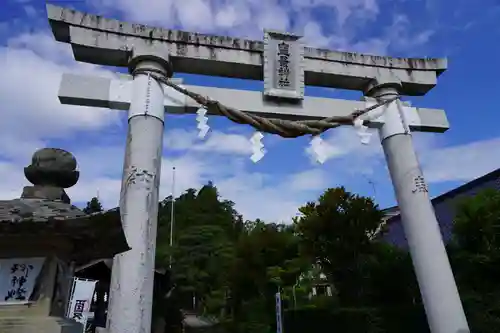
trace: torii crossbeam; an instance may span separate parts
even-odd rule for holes
[[[348,116],[353,110],[366,108],[366,102],[327,98],[311,97],[305,97],[302,104],[280,104],[276,101],[262,99],[262,93],[257,91],[240,90],[198,86],[184,86],[185,88],[204,96],[208,96],[222,103],[243,111],[257,114],[264,117],[277,117],[296,120],[322,119],[332,115],[341,116]],[[62,104],[108,108],[119,110],[129,110],[132,100],[132,77],[123,76],[119,79],[71,74],[63,74],[58,95]],[[436,109],[405,107],[406,113],[417,115],[409,124],[411,129],[424,132],[445,132],[449,127],[445,111]],[[165,90],[165,99],[163,103],[165,112],[175,114],[196,113],[200,107],[198,103],[168,87]],[[372,122],[367,125],[376,126],[376,122]]]
[[[267,31],[262,42],[154,28],[105,18],[47,4],[48,17],[56,40],[71,44],[76,60],[103,65],[128,67],[131,73],[140,73],[132,78],[110,79],[64,75],[59,94],[62,103],[128,110],[129,126],[120,205],[123,225],[131,250],[114,258],[108,321],[110,333],[146,333],[150,332],[159,179],[165,113],[195,112],[199,105],[161,82],[176,72],[264,80],[264,92],[257,92],[191,86],[187,88],[237,109],[261,116],[292,120],[313,119],[346,115],[373,102],[348,101],[322,98],[304,97],[304,84],[362,91],[367,97],[388,100],[401,95],[418,96],[424,95],[437,84],[437,78],[447,67],[447,59],[415,59],[383,57],[315,49],[302,46],[299,36]],[[378,108],[384,113],[370,119],[367,125],[378,128],[393,184],[430,328],[433,333],[468,333],[469,329],[423,176],[413,146],[410,130],[444,132],[449,127],[444,111],[409,107],[396,100]]]

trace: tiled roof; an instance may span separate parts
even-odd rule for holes
[[[30,217],[20,218],[19,213],[14,213],[14,217],[9,220],[0,221],[0,242],[8,242],[15,238],[21,241],[35,237],[43,237],[49,240],[55,237],[62,237],[71,242],[72,246],[68,253],[60,253],[66,257],[70,258],[78,264],[101,258],[111,258],[115,255],[130,250],[122,228],[120,214],[115,210],[87,215],[69,205],[59,205],[48,205],[52,208],[36,206],[29,206],[36,212]],[[3,207],[9,207],[9,204],[3,204]],[[63,207],[69,210],[64,212]],[[20,205],[10,205],[16,207]]]
[[[34,222],[45,222],[51,219],[63,220],[76,218],[86,216],[86,214],[78,208],[70,204],[59,201],[53,201],[45,199],[21,198],[22,199],[6,200],[0,200],[0,222],[21,222],[28,219]]]

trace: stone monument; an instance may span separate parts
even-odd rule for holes
[[[117,254],[129,250],[122,228],[119,215],[106,212],[88,215],[70,203],[70,199],[65,190],[77,183],[79,176],[76,161],[72,154],[60,149],[45,148],[36,152],[33,156],[31,165],[24,169],[25,176],[34,185],[24,187],[21,197],[17,199],[0,201],[0,333],[52,333],[61,332],[70,333],[83,331],[81,324],[65,317],[73,274],[73,267],[91,260],[106,257],[112,257]]]

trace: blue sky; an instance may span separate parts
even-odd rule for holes
[[[51,1],[55,4],[123,20],[175,29],[259,39],[264,28],[292,31],[303,35],[308,45],[332,49],[409,57],[449,57],[449,69],[439,79],[438,85],[424,97],[410,99],[415,106],[445,109],[452,127],[446,134],[415,133],[415,143],[432,195],[441,193],[498,168],[500,164],[500,132],[497,128],[500,117],[496,101],[500,68],[500,45],[494,41],[500,39],[500,4],[494,0],[469,1],[463,0],[230,0],[150,0],[141,4],[136,0]],[[68,191],[75,204],[81,205],[97,193],[108,209],[117,205],[126,129],[126,112],[59,105],[57,97],[60,76],[64,71],[105,76],[117,70],[74,62],[69,46],[54,41],[47,24],[44,0],[4,0],[0,18],[0,64],[3,76],[0,85],[0,99],[3,103],[0,127],[0,175],[4,181],[0,193],[2,199],[18,197],[22,187],[28,184],[21,172],[36,149],[49,146],[67,149],[76,155],[81,173],[81,181]],[[223,196],[236,202],[236,207],[248,220],[259,217],[269,221],[289,221],[301,204],[314,199],[327,187],[342,185],[355,192],[374,197],[382,208],[396,204],[377,135],[368,146],[362,146],[352,128],[334,129],[323,135],[333,155],[324,165],[313,164],[305,152],[310,138],[287,140],[268,135],[263,139],[268,153],[257,165],[250,162],[250,139],[252,128],[237,125],[218,117],[210,117],[209,124],[213,130],[203,142],[196,138],[196,124],[194,116],[167,116],[162,175],[161,196],[168,196],[171,190],[171,167],[177,167],[177,195],[189,187],[198,187],[210,180],[214,181]],[[189,84],[260,90],[263,83],[192,75],[176,75]],[[309,87],[305,92],[309,95],[359,100],[360,92]]]

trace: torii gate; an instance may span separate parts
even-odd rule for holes
[[[120,205],[123,225],[131,250],[114,258],[110,297],[108,327],[111,333],[150,333],[151,313],[160,167],[165,113],[195,113],[203,104],[210,114],[223,114],[239,123],[252,122],[255,128],[291,137],[307,134],[317,134],[336,126],[356,123],[362,130],[365,125],[378,128],[402,217],[404,228],[430,328],[433,333],[468,333],[469,329],[427,189],[413,146],[410,131],[445,132],[449,127],[444,111],[411,107],[398,101],[399,95],[418,96],[424,95],[437,84],[437,78],[447,67],[447,59],[416,59],[384,57],[309,48],[302,45],[298,36],[267,31],[263,42],[169,30],[122,22],[47,4],[48,18],[56,40],[71,44],[76,60],[95,64],[128,67],[133,77],[113,79],[64,75],[59,92],[60,101],[65,104],[89,106],[128,110],[128,131]],[[176,72],[259,80],[264,80],[264,92],[257,92],[193,86],[180,87],[168,79]],[[362,91],[367,98],[362,102],[322,98],[304,97],[304,84]],[[355,109],[373,110],[360,117],[351,114]],[[199,113],[201,131],[206,130],[203,113]],[[254,157],[261,155],[257,141]],[[184,93],[190,94],[196,101],[186,97]],[[305,120],[323,120],[315,123]]]

